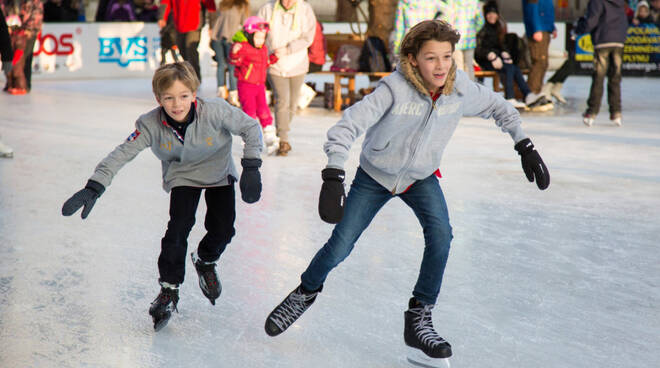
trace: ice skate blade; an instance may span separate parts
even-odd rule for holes
[[[416,367],[431,368],[450,368],[450,363],[449,358],[432,358],[428,356],[420,350],[415,348],[407,347],[408,351],[407,356],[407,361],[412,365]]]
[[[170,315],[166,315],[165,317],[158,320],[155,317],[153,318],[154,322],[154,328],[155,332],[157,332],[164,328],[168,323],[169,320],[171,316],[171,313]]]

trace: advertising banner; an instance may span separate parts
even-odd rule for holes
[[[652,24],[641,24],[637,26],[630,26],[628,29],[628,35],[624,46],[624,50],[622,70],[623,75],[635,75],[660,76],[660,31],[656,25]],[[582,74],[589,74],[593,69],[593,46],[589,34],[578,35],[574,43],[574,55],[576,63],[576,70]]]
[[[151,77],[161,60],[160,36],[158,26],[154,23],[130,22],[109,22],[107,23],[44,23],[43,30],[35,43],[33,63],[33,79],[70,79]],[[215,65],[212,61],[208,32],[204,28],[199,46],[200,62],[203,75],[214,75]],[[172,61],[168,52],[167,61]]]

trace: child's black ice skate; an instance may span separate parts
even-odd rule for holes
[[[448,359],[452,354],[451,345],[445,340],[437,334],[433,327],[431,311],[434,305],[430,304],[422,305],[414,297],[409,300],[409,308],[405,313],[404,341],[409,348],[408,361],[416,365],[427,367],[449,367]]]
[[[304,292],[301,284],[289,294],[270,314],[267,318],[265,325],[265,331],[270,336],[275,336],[280,334],[293,324],[314,302],[318,294],[322,289],[310,293]]]
[[[149,311],[149,313],[152,317],[155,331],[158,331],[167,325],[173,311],[177,311],[177,304],[179,299],[178,292],[178,285],[163,285],[159,294],[151,304]]]
[[[199,285],[203,293],[209,300],[215,306],[215,300],[220,296],[222,287],[215,269],[215,262],[205,262],[199,258],[196,252],[190,254],[199,278]]]

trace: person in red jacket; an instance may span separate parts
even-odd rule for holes
[[[201,29],[204,23],[203,12],[205,10],[209,12],[215,12],[216,8],[214,0],[161,0],[161,14],[158,24],[161,29],[167,24],[168,17],[172,16],[177,34],[176,44],[184,60],[191,63],[196,73],[199,80],[201,81],[201,76],[199,60],[198,47],[201,36]]]
[[[327,46],[325,38],[323,34],[323,28],[320,22],[317,19],[314,39],[312,45],[308,49],[308,55],[310,63],[309,70],[310,73],[321,71],[323,66],[325,62],[327,50]]]
[[[252,16],[247,18],[242,30],[238,31],[232,38],[233,45],[229,60],[231,64],[235,65],[235,71],[239,101],[244,112],[251,117],[259,120],[263,130],[264,141],[269,154],[274,153],[279,146],[279,142],[273,123],[273,119],[265,98],[265,85],[268,66],[276,63],[278,59],[274,53],[269,55],[265,42],[269,26],[268,22],[257,16]]]

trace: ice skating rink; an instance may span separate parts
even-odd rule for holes
[[[273,339],[262,329],[267,315],[298,283],[300,274],[333,229],[318,218],[317,203],[325,157],[322,148],[326,131],[340,115],[318,108],[308,108],[293,120],[290,157],[264,157],[262,199],[252,206],[237,200],[237,234],[218,264],[224,290],[215,308],[200,292],[193,266],[188,259],[186,281],[181,287],[179,309],[165,329],[155,334],[147,310],[158,291],[156,262],[168,218],[169,197],[161,188],[160,164],[148,149],[125,167],[97,203],[88,220],[60,215],[63,202],[83,186],[98,162],[133,131],[136,116],[155,107],[149,80],[35,81],[31,95],[21,96],[0,95],[0,135],[15,151],[14,159],[0,159],[0,367],[406,367],[402,317],[418,272],[423,246],[422,230],[412,212],[397,198],[387,204],[358,242],[352,256],[331,273],[317,301],[289,331]],[[550,170],[551,186],[543,193],[525,179],[512,140],[490,121],[473,118],[463,119],[445,153],[440,182],[446,196],[455,237],[434,319],[435,329],[453,345],[452,367],[657,367],[660,361],[660,138],[660,79],[623,78],[623,128],[610,125],[605,104],[592,129],[580,122],[591,79],[571,76],[563,88],[570,105],[552,113],[523,115],[524,125]],[[203,200],[189,242],[191,252],[203,236]],[[354,147],[347,166],[347,184],[353,181],[361,140]],[[206,77],[199,96],[214,96],[215,81]],[[234,157],[240,159],[240,143],[234,142]]]

